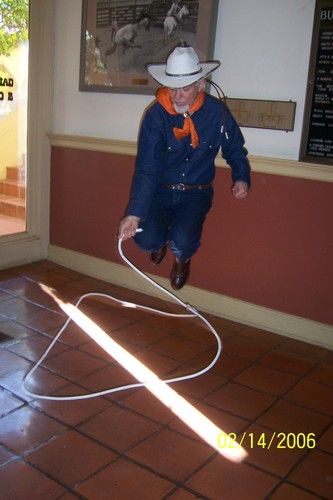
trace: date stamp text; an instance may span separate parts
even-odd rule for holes
[[[222,449],[230,448],[228,449],[236,448],[240,446],[251,449],[260,448],[269,450],[274,448],[279,449],[313,449],[316,445],[316,437],[315,433],[291,433],[279,432],[267,433],[263,432],[259,433],[245,431],[241,433],[227,433],[221,432],[218,436],[218,447]]]

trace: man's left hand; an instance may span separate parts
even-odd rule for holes
[[[233,186],[232,188],[232,192],[233,196],[237,199],[241,199],[246,197],[248,193],[249,187],[247,183],[243,181],[236,181]]]

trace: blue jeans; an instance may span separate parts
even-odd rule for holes
[[[181,191],[160,187],[155,194],[146,219],[140,222],[139,226],[144,231],[135,235],[134,240],[142,250],[149,252],[155,251],[162,247],[165,243],[168,243],[173,253],[179,260],[184,261],[191,257],[199,248],[204,220],[212,205],[213,191],[212,187],[202,190],[194,190]]]

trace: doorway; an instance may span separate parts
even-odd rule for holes
[[[21,228],[14,228],[14,233],[10,234],[0,235],[0,270],[44,259],[48,257],[49,235],[50,172],[51,147],[48,134],[52,129],[53,82],[54,74],[55,15],[58,4],[52,0],[22,0],[29,10],[27,50],[25,63],[28,68],[26,75],[28,99],[23,119],[19,118],[20,124],[26,124],[26,139],[16,137],[17,144],[25,143],[26,155],[20,153],[16,164],[9,163],[5,165],[19,169],[15,173],[11,172],[9,176],[17,174],[18,185],[24,189],[25,229],[20,233]],[[12,7],[19,4],[18,0],[7,0],[0,5],[8,4]],[[5,26],[2,6],[0,12],[0,29]],[[4,110],[5,103],[10,104],[11,95],[6,94],[6,99],[0,106]],[[18,98],[13,82],[7,80],[7,84],[13,85],[13,94]],[[1,136],[1,156],[2,146],[7,142]],[[12,92],[8,85],[5,91]]]
[[[27,142],[28,77],[29,59],[29,0],[16,0],[2,3],[0,14],[0,135],[1,139],[0,162],[0,236],[26,232],[26,216]]]

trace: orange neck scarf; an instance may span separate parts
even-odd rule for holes
[[[185,137],[190,134],[191,136],[191,143],[193,148],[197,147],[199,143],[199,138],[194,124],[190,115],[199,109],[203,105],[205,97],[205,92],[199,92],[194,102],[190,108],[187,113],[184,113],[184,121],[183,128],[178,128],[174,127],[173,130],[175,137],[179,140]],[[178,114],[173,105],[169,91],[166,87],[162,87],[157,90],[156,95],[157,102],[170,114],[174,115]]]

